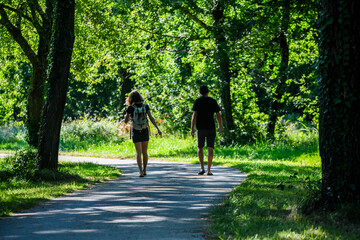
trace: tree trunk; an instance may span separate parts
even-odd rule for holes
[[[357,16],[360,9],[360,1],[353,1],[322,0],[322,9],[320,13],[320,54],[319,58],[320,90],[319,146],[322,163],[322,202],[325,208],[333,208],[342,203],[359,203],[360,199],[360,85],[360,22]]]
[[[234,122],[232,114],[232,104],[231,100],[230,79],[230,62],[228,54],[228,44],[225,35],[223,23],[224,17],[223,15],[224,11],[224,2],[220,0],[214,2],[213,12],[214,26],[213,32],[216,45],[216,51],[214,57],[216,64],[216,74],[219,80],[220,86],[220,90],[221,94],[220,96],[221,102],[224,108],[224,112],[225,136],[231,138],[230,134],[229,134],[231,130],[234,130]]]
[[[43,113],[43,118],[42,118],[39,142],[38,150],[39,158],[39,169],[50,168],[57,168],[58,164],[58,152],[61,127],[66,99],[71,58],[74,41],[74,12],[75,0],[57,0],[56,3],[53,39],[53,44],[51,54],[51,66],[48,79],[49,85],[49,90]]]
[[[37,54],[33,51],[31,46],[23,35],[21,25],[16,26],[11,22],[5,9],[5,5],[0,5],[0,15],[1,17],[0,22],[7,30],[12,37],[19,45],[22,49],[24,53],[31,63],[33,70],[32,80],[29,88],[27,108],[27,123],[26,123],[28,134],[28,143],[32,146],[37,147],[38,143],[38,137],[44,98],[44,86],[46,78],[47,59],[50,47],[53,11],[53,0],[47,0],[45,13],[42,17],[42,25],[39,23],[37,18],[32,19],[34,25],[39,35],[39,41]],[[30,8],[33,9],[40,7],[36,1],[27,3]],[[23,16],[18,15],[19,19]]]
[[[274,139],[275,129],[276,124],[280,109],[281,109],[281,100],[285,92],[284,87],[285,83],[287,79],[287,74],[289,59],[289,48],[286,36],[288,29],[290,18],[290,0],[284,0],[282,8],[282,16],[280,33],[278,38],[280,49],[281,61],[279,70],[278,83],[275,90],[275,94],[270,107],[269,120],[267,128],[267,132],[270,139]]]
[[[126,94],[130,93],[132,89],[134,86],[134,82],[131,78],[131,74],[127,69],[120,66],[119,73],[120,76],[122,80],[120,96],[120,100],[119,101],[122,107],[119,109],[124,110],[126,98]],[[122,120],[124,116],[122,115],[125,115],[125,111],[121,114],[121,118]]]
[[[41,66],[33,65],[33,70],[32,81],[31,81],[28,95],[27,112],[27,121],[26,125],[28,133],[28,142],[32,147],[37,147],[38,143],[38,136],[40,127],[41,117],[43,107],[44,95],[44,87],[46,79],[46,71],[45,66],[42,66],[39,64]]]

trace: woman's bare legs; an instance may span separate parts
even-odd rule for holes
[[[144,141],[146,142],[142,142],[142,147],[143,163],[143,175],[146,175],[146,169],[148,161],[148,156],[147,152],[148,146],[148,141]]]
[[[135,142],[137,143],[133,143],[135,144],[136,152],[136,156],[137,164],[139,169],[140,177],[143,177],[142,162],[142,142]]]

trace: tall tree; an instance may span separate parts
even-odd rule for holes
[[[320,19],[319,23],[320,41],[319,47],[320,51],[319,61],[320,81],[320,95],[319,144],[322,163],[322,200],[326,207],[335,207],[337,204],[346,202],[359,203],[360,199],[360,85],[360,20],[357,16],[360,10],[360,1],[353,1],[323,0],[321,3]]]
[[[56,3],[54,18],[54,27],[52,39],[53,44],[51,51],[51,58],[50,62],[51,66],[48,78],[49,86],[49,91],[45,105],[42,119],[38,150],[39,158],[39,165],[40,169],[47,168],[57,168],[58,162],[58,154],[60,134],[61,127],[66,99],[71,59],[75,37],[74,34],[74,24],[75,2],[74,0],[57,0]]]
[[[238,21],[232,21],[233,17],[225,14],[225,12],[232,2],[225,0],[214,0],[211,5],[207,2],[197,3],[193,1],[185,1],[178,3],[172,4],[172,6],[180,11],[204,30],[215,42],[215,50],[213,51],[214,67],[214,72],[217,76],[221,102],[224,108],[223,116],[224,114],[225,131],[227,140],[231,140],[231,136],[228,134],[235,128],[232,111],[231,88],[231,81],[229,39],[229,35],[231,35],[231,31],[236,32],[240,32],[246,29],[245,24]],[[205,18],[211,19],[211,21],[203,21],[204,16],[200,17],[201,15],[205,15]],[[198,4],[202,6],[201,8]]]
[[[275,128],[276,123],[279,113],[281,103],[281,99],[284,93],[285,93],[284,88],[285,82],[287,79],[287,74],[289,62],[289,47],[288,43],[287,34],[289,26],[290,18],[290,0],[282,0],[281,3],[281,21],[279,34],[277,38],[277,41],[279,45],[280,49],[281,60],[279,70],[279,75],[277,79],[277,85],[275,88],[275,93],[272,102],[269,115],[269,121],[267,130],[270,138],[274,138]]]
[[[220,84],[221,94],[221,99],[224,107],[225,125],[227,131],[234,130],[234,122],[232,114],[232,108],[231,95],[230,84],[231,80],[230,65],[228,42],[226,39],[226,34],[224,30],[226,29],[224,25],[225,19],[224,12],[228,1],[221,0],[217,0],[213,2],[212,14],[213,18],[213,24],[212,33],[215,40],[216,46],[216,50],[214,56],[215,61],[216,65],[216,72]]]
[[[53,13],[54,1],[50,0],[46,0],[45,5],[45,9],[43,9],[38,1],[5,1],[0,4],[0,25],[4,26],[12,37],[19,45],[31,63],[33,68],[33,73],[28,95],[27,112],[27,120],[28,140],[30,145],[36,147],[38,143],[38,134],[40,126],[41,116],[43,107],[44,93],[44,89],[46,77],[46,70],[48,66],[48,63],[47,59],[50,47],[51,33],[53,18]],[[38,35],[39,40],[37,46],[37,51],[33,48],[36,48],[26,36],[30,28],[34,28]]]

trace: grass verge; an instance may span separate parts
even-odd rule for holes
[[[97,165],[90,163],[77,163],[61,162],[58,171],[45,170],[38,173],[36,178],[28,179],[13,177],[8,178],[2,177],[2,180],[0,184],[0,216],[10,215],[11,214],[31,207],[43,201],[69,193],[78,190],[83,189],[91,185],[105,181],[109,179],[117,177],[121,174],[120,170],[112,167]],[[0,174],[4,175],[6,167],[5,159],[0,159]]]
[[[292,146],[279,144],[279,145],[248,146],[238,149],[239,156],[235,157],[222,157],[215,162],[219,164],[236,168],[249,174],[246,181],[234,189],[221,204],[214,206],[210,212],[211,220],[211,230],[216,239],[360,239],[360,232],[359,215],[356,222],[350,221],[340,211],[324,215],[321,211],[308,215],[303,214],[301,208],[308,199],[319,197],[319,180],[321,176],[321,163],[316,144],[311,143],[307,147],[303,145]],[[219,149],[220,156],[223,150]]]

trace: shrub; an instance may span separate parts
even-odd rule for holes
[[[0,142],[10,142],[25,141],[26,135],[24,125],[18,122],[11,122],[0,126]]]
[[[6,161],[8,165],[6,169],[10,169],[12,174],[8,174],[8,177],[14,176],[17,177],[27,179],[34,177],[36,172],[38,168],[37,163],[37,158],[36,154],[37,154],[36,150],[31,148],[26,149],[17,151],[13,157],[8,157]]]
[[[124,132],[120,130],[122,129],[120,122],[109,119],[100,119],[84,117],[84,118],[76,120],[64,122],[62,127],[61,134],[61,139],[63,142],[72,141],[78,141],[93,140],[97,142],[105,141],[108,142],[122,142],[124,139]]]

